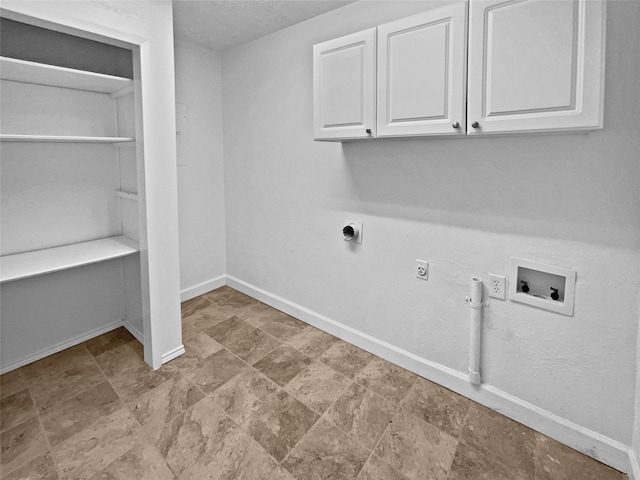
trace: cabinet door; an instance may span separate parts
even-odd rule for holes
[[[439,135],[463,135],[465,130],[466,13],[466,2],[461,2],[440,8],[389,23],[378,27],[378,82],[377,93],[378,109],[377,118],[378,136]]]
[[[376,28],[367,30],[315,45],[313,51],[314,73],[314,135],[316,139],[336,140],[375,137],[375,37]]]
[[[590,130],[602,127],[602,104],[604,85],[604,4],[599,0],[473,0],[470,6],[468,97],[468,134],[497,132],[571,130]]]

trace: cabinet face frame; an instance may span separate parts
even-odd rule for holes
[[[314,136],[316,140],[371,138],[376,136],[375,100],[376,70],[376,27],[315,45],[313,49],[314,103]],[[327,81],[326,71],[332,68],[331,81]],[[339,120],[333,122],[332,116]],[[353,90],[358,94],[353,96]]]
[[[587,131],[602,128],[604,88],[604,60],[606,5],[602,0],[572,0],[574,7],[573,19],[575,27],[573,39],[571,92],[572,100],[568,105],[551,106],[547,108],[493,111],[491,94],[492,80],[492,30],[494,14],[502,9],[518,8],[525,5],[525,0],[473,0],[470,4],[469,27],[467,133],[471,136],[486,133],[579,130]],[[529,4],[543,3],[539,0],[526,0]],[[479,128],[471,127],[474,122],[479,122]]]
[[[377,137],[423,135],[464,135],[465,129],[466,103],[467,2],[461,2],[444,7],[438,8],[382,25],[378,27],[377,110]],[[430,91],[422,89],[416,85],[417,81],[402,77],[403,67],[409,67],[408,57],[414,57],[414,62],[418,62],[421,56],[428,57],[433,53],[443,55],[434,59],[441,64],[432,68],[426,63],[434,58],[423,60],[423,75],[434,75],[429,80],[440,84],[442,92],[436,91],[434,97],[429,98]],[[404,102],[396,111],[405,110],[412,99],[422,97],[423,103],[431,103],[431,107],[442,101],[442,114],[436,115],[419,112],[409,107],[412,116],[399,114],[394,119],[394,97],[398,98],[406,94]],[[395,47],[394,43],[418,34],[431,34],[430,40],[434,43],[410,44]],[[394,84],[394,78],[404,87],[410,89],[404,92]],[[394,58],[394,53],[405,53],[405,58],[399,59]],[[427,78],[423,76],[418,82]]]

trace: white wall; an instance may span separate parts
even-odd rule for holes
[[[640,188],[637,124],[640,112],[637,21],[640,2],[617,1],[609,3],[605,113],[605,129],[586,135],[503,136],[498,138],[379,140],[339,144],[312,141],[312,45],[426,9],[427,2],[390,2],[359,2],[225,52],[223,61],[225,186],[227,211],[227,273],[246,289],[295,309],[327,326],[338,321],[343,332],[360,331],[361,345],[386,342],[404,358],[435,367],[421,372],[447,372],[437,378],[462,378],[468,366],[468,307],[464,301],[471,275],[507,274],[510,256],[576,269],[575,316],[567,317],[509,301],[494,300],[485,312],[482,365],[484,390],[460,390],[488,404],[488,391],[548,422],[546,432],[581,437],[568,442],[591,455],[626,470],[626,446],[631,444],[635,393],[640,265]],[[354,247],[341,240],[341,226],[345,218],[364,222],[364,244]],[[414,278],[415,258],[430,260],[430,278],[427,283]]]
[[[187,129],[182,136],[182,145],[179,151],[183,165],[178,166],[178,191],[181,279],[182,301],[216,288],[222,284],[226,272],[223,152],[222,139],[222,66],[220,53],[187,42],[176,40],[175,44],[176,80],[176,103],[187,105],[188,115]]]
[[[60,30],[67,33],[82,32],[83,37],[89,32],[90,38],[102,41],[108,40],[119,42],[118,46],[134,45],[139,46],[134,52],[134,70],[138,69],[140,82],[136,84],[139,101],[136,115],[142,115],[143,123],[137,133],[144,133],[144,182],[139,201],[146,213],[146,226],[141,237],[141,262],[148,275],[143,275],[142,293],[148,300],[143,306],[144,326],[145,360],[156,368],[184,350],[181,342],[177,204],[177,184],[175,146],[175,85],[173,45],[172,5],[170,1],[83,1],[24,1],[5,0],[2,5],[4,14],[10,18],[51,28],[57,23]]]

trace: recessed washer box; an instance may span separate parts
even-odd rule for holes
[[[509,287],[509,296],[511,300],[523,303],[569,316],[573,316],[576,275],[576,270],[555,266],[541,264],[518,258],[511,258],[511,279]]]

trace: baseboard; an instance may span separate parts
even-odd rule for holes
[[[74,346],[92,338],[116,329],[124,325],[124,320],[120,320],[104,326],[78,336],[37,352],[17,361],[13,362],[8,365],[3,365],[0,369],[0,374],[3,374],[21,367]]]
[[[180,345],[180,346],[166,353],[161,356],[162,364],[164,364],[172,360],[185,353],[185,349],[183,345]]]
[[[143,346],[144,344],[144,337],[142,333],[135,325],[131,320],[125,320],[123,325]],[[140,323],[142,323],[142,320],[140,320]]]
[[[198,296],[226,285],[226,277],[227,276],[223,275],[191,287],[189,287],[181,291],[181,302],[189,300]]]
[[[231,276],[226,276],[226,284],[235,289],[320,329],[357,346],[503,414],[521,423],[622,472],[630,472],[629,447],[615,440],[585,428],[489,385],[473,386],[469,383],[467,374],[425,359],[318,313]]]
[[[630,467],[628,472],[629,480],[640,480],[640,465],[638,464],[638,460],[633,449],[629,449],[629,459]]]

